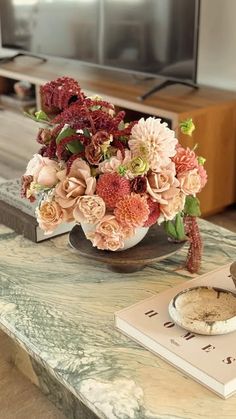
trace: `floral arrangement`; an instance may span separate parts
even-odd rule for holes
[[[117,112],[112,104],[99,97],[86,97],[77,82],[71,78],[63,77],[41,86],[41,94],[43,109],[31,117],[42,125],[38,130],[37,140],[41,147],[38,153],[30,160],[22,180],[22,195],[33,202],[38,195],[40,199],[36,212],[39,225],[46,233],[51,233],[61,222],[74,220],[79,223],[94,225],[94,229],[85,234],[98,249],[115,251],[123,248],[125,239],[133,236],[138,227],[149,227],[156,223],[163,224],[168,235],[175,240],[190,240],[190,248],[187,260],[187,267],[192,272],[196,272],[200,265],[202,244],[197,224],[196,217],[200,215],[199,202],[196,196],[206,184],[207,176],[204,166],[204,159],[196,155],[194,150],[182,147],[178,141],[173,130],[169,129],[166,123],[153,117],[126,123],[124,110]],[[194,128],[192,120],[187,120],[180,125],[183,133],[191,134]]]

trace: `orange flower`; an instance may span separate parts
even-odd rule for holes
[[[130,227],[139,227],[143,226],[149,215],[149,207],[147,202],[146,197],[136,194],[132,194],[128,196],[124,196],[117,204],[114,213],[117,219],[121,224],[126,225]]]

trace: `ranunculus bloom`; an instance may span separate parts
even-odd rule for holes
[[[162,204],[161,203],[160,208],[161,214],[158,220],[161,224],[162,221],[172,220],[176,215],[178,213],[183,210],[185,203],[185,201],[186,197],[184,193],[179,190],[181,189],[176,189],[176,192],[172,199],[169,199],[168,203],[164,205]]]
[[[33,176],[33,178],[34,182],[48,188],[55,186],[58,181],[57,174],[59,167],[58,163],[54,160],[52,160],[47,157],[43,157],[39,154],[35,154],[31,160],[29,162],[27,166],[25,176]]]
[[[128,143],[133,157],[143,157],[148,164],[151,170],[155,171],[159,171],[161,167],[167,166],[170,162],[170,158],[176,154],[176,146],[178,141],[175,137],[175,132],[169,129],[166,122],[162,123],[160,119],[150,117],[146,119],[142,118],[133,126],[131,133],[131,137]]]
[[[68,175],[66,175],[66,168],[57,174],[60,181],[57,185],[55,189],[55,199],[59,204],[62,208],[66,208],[73,207],[77,201],[78,197],[85,195],[93,195],[96,187],[96,181],[95,177],[91,176],[91,171],[89,166],[83,159],[77,158],[73,163],[71,167],[70,171]]]
[[[178,174],[192,170],[198,167],[198,163],[196,155],[194,151],[189,149],[188,146],[186,149],[181,146],[179,146],[178,148],[177,146],[177,151],[176,155],[172,158],[173,163],[174,162],[176,169],[176,173]]]
[[[85,222],[94,224],[97,223],[104,217],[106,209],[105,203],[102,198],[96,195],[91,195],[93,196],[85,196],[79,197],[76,203],[76,205],[73,212],[73,215],[76,221],[81,223]]]
[[[45,231],[45,234],[51,234],[59,224],[63,221],[64,221],[63,212],[61,208],[58,203],[53,200],[48,200],[50,201],[43,201],[40,206],[36,211],[37,219],[40,228]]]
[[[180,173],[178,176],[178,178],[180,185],[181,190],[187,195],[192,195],[194,196],[201,191],[201,178],[198,172],[198,169],[193,169],[192,171]]]
[[[166,199],[164,196],[167,191],[174,187],[175,188],[179,186],[179,182],[176,178],[175,175],[175,166],[173,162],[171,162],[168,166],[162,169],[161,169],[159,173],[151,172],[147,177],[147,191],[153,199],[155,201],[160,203],[165,204]]]

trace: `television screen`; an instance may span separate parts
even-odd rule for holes
[[[29,51],[35,54],[63,57],[78,60],[100,66],[126,70],[146,74],[165,76],[169,78],[196,81],[196,66],[198,27],[199,0],[0,0],[2,46]]]

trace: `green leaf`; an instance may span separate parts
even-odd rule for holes
[[[84,136],[88,138],[90,138],[90,131],[86,128],[84,128],[83,131]]]
[[[186,238],[184,227],[183,218],[180,213],[178,213],[175,218],[175,225],[176,233],[179,241],[180,240],[185,240]]]
[[[72,142],[67,144],[66,148],[73,154],[79,154],[82,150],[83,152],[84,146],[78,141],[74,141]]]
[[[47,115],[44,111],[40,110],[36,112],[35,111],[35,116],[37,121],[49,121],[49,119]]]
[[[43,123],[48,125],[49,123],[50,125],[50,120],[48,119],[49,120],[42,119],[42,120],[36,117],[32,114],[25,112],[23,113],[24,115],[25,116],[36,122],[38,122]]]
[[[56,143],[59,144],[61,140],[67,137],[71,137],[69,136],[76,134],[76,131],[68,126],[65,126],[61,131],[57,137],[56,139]]]
[[[168,236],[169,236],[173,239],[178,241],[182,241],[186,239],[185,231],[184,228],[183,219],[180,213],[178,213],[175,218],[174,220],[165,221],[164,224],[164,228]]]
[[[190,195],[186,197],[185,205],[184,209],[184,213],[188,215],[195,216],[199,217],[201,214],[200,207],[200,203],[199,199]]]
[[[171,221],[166,221],[162,224],[164,225],[164,229],[168,236],[170,236],[172,238],[177,240],[177,236],[175,226],[173,222]]]

